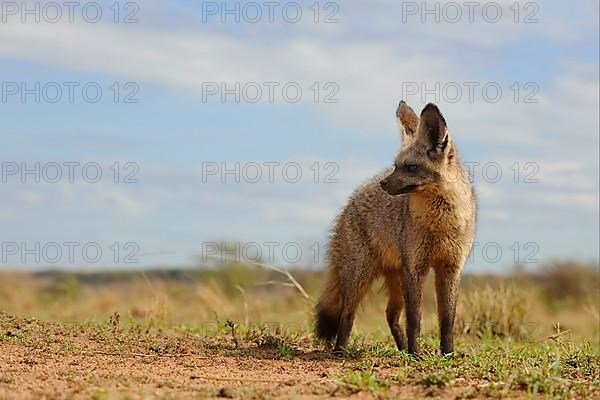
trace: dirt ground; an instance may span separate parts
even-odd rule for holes
[[[50,323],[18,318],[0,314],[2,318],[0,348],[0,399],[29,398],[59,399],[64,398],[204,398],[208,397],[279,398],[305,399],[352,396],[357,399],[378,397],[393,398],[415,398],[423,389],[417,385],[390,387],[385,393],[352,390],[339,383],[339,377],[362,360],[335,357],[322,349],[310,348],[298,348],[293,357],[281,357],[276,349],[267,343],[260,345],[236,344],[235,340],[201,338],[190,335],[165,335],[142,332],[137,336],[133,333],[122,334],[109,325],[75,325]],[[377,371],[380,379],[393,378],[396,368],[388,367]],[[457,388],[437,394],[450,398],[456,397]]]
[[[341,373],[348,360],[332,357],[327,352],[307,349],[295,357],[280,359],[269,346],[255,347],[237,346],[233,340],[229,344],[186,336],[174,338],[158,335],[142,335],[137,342],[134,337],[120,338],[117,332],[104,331],[98,326],[74,327],[4,316],[3,326],[4,336],[12,339],[0,341],[0,399],[23,398],[195,398],[214,397],[283,398],[316,398],[329,397],[340,389],[334,377]],[[409,399],[413,393],[409,387],[400,391]],[[367,394],[356,398],[371,397]]]
[[[485,398],[487,382],[457,377],[452,385],[424,385],[421,379],[409,376],[400,384],[397,379],[400,362],[406,355],[399,354],[380,357],[335,357],[307,338],[297,338],[294,351],[290,354],[269,336],[257,336],[252,340],[240,340],[235,335],[218,337],[201,337],[190,333],[156,332],[146,331],[141,327],[125,330],[115,321],[104,323],[76,324],[52,323],[20,318],[0,313],[0,399],[70,399],[87,398],[102,399],[125,398],[257,398],[312,399],[333,397],[362,399],[371,398]],[[342,378],[353,371],[365,370],[365,364],[371,369],[367,378],[356,381]],[[368,377],[377,375],[376,381]]]

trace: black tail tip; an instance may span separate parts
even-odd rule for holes
[[[315,328],[315,333],[316,337],[322,340],[327,341],[331,341],[336,337],[339,324],[339,316],[333,314],[324,310],[318,308],[316,309]]]

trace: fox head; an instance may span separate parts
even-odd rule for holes
[[[382,188],[390,195],[396,195],[425,190],[434,186],[444,180],[450,166],[456,163],[455,151],[444,118],[436,105],[429,103],[423,109],[419,118],[415,113],[405,102],[401,101],[396,112],[397,119],[399,124],[403,143],[401,150],[395,159],[395,170],[380,182]]]

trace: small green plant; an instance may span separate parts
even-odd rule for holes
[[[422,383],[428,388],[432,387],[436,387],[440,388],[449,386],[453,383],[451,377],[445,374],[439,373],[429,373],[423,378]]]
[[[110,398],[110,394],[108,390],[103,388],[97,388],[92,391],[92,399],[97,400],[109,400]]]
[[[396,379],[397,383],[401,385],[405,384],[407,380],[409,375],[408,373],[408,369],[404,368],[400,368],[397,373],[396,375]]]
[[[373,392],[380,392],[385,390],[387,386],[378,381],[374,374],[370,372],[364,371],[353,371],[340,378],[339,379],[340,383],[352,393],[357,393],[362,391]]]
[[[279,354],[283,357],[291,357],[295,352],[294,348],[288,345],[284,342],[283,341],[277,344],[277,350]]]
[[[113,335],[118,333],[120,325],[120,316],[119,314],[116,310],[109,318],[109,324],[111,327]]]
[[[395,356],[401,354],[395,346],[389,346],[379,342],[375,342],[375,344],[368,346],[364,347],[364,355],[374,357],[388,357]]]
[[[381,381],[377,379],[374,373],[372,362],[368,362],[364,369],[356,371],[352,371],[341,377],[338,377],[338,380],[345,389],[352,393],[364,392],[383,392],[389,387],[389,383],[386,381]]]

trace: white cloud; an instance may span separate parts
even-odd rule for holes
[[[592,193],[570,192],[551,192],[537,198],[539,203],[543,203],[558,206],[562,206],[572,208],[573,211],[577,210],[586,209],[591,212],[597,209],[598,203],[598,196]]]
[[[155,209],[156,205],[148,199],[139,199],[129,194],[120,191],[107,189],[108,188],[101,188],[96,191],[96,203],[98,207],[105,208],[108,206],[108,208],[121,214],[135,217],[147,215]]]
[[[36,206],[44,204],[46,201],[46,196],[36,191],[28,190],[15,190],[15,196],[17,200],[22,202],[30,206]]]
[[[393,126],[393,110],[402,93],[403,82],[425,83],[430,88],[436,83],[480,81],[483,85],[486,81],[480,65],[464,65],[461,53],[489,45],[500,46],[512,41],[514,35],[525,35],[533,29],[544,29],[550,23],[530,24],[516,24],[509,19],[498,24],[416,24],[417,32],[408,24],[403,25],[407,39],[393,37],[362,39],[352,36],[345,40],[337,40],[328,35],[322,37],[281,35],[275,48],[271,42],[224,34],[217,30],[199,29],[191,24],[168,30],[141,25],[135,29],[124,29],[118,25],[86,24],[0,24],[0,51],[4,56],[67,69],[105,74],[123,79],[161,84],[195,94],[201,93],[203,82],[299,82],[305,90],[315,82],[333,81],[339,85],[338,104],[318,104],[314,111],[326,114],[342,125],[357,126],[370,131],[382,131]],[[501,102],[492,105],[482,100],[480,92],[474,104],[462,103],[447,106],[452,110],[452,122],[469,121],[468,135],[477,135],[516,144],[534,144],[549,129],[570,129],[571,135],[588,134],[591,122],[597,124],[596,116],[598,83],[594,75],[598,65],[566,65],[564,74],[549,82],[540,83],[539,104],[527,105],[511,101],[510,82],[501,82],[504,92]],[[358,3],[349,3],[344,13],[347,23],[334,24],[333,29],[348,30],[354,21],[368,27],[376,27],[357,12],[362,6]],[[386,0],[369,5],[386,21],[398,21],[399,6]],[[467,48],[455,49],[456,34]],[[152,2],[155,13],[160,8],[161,2]],[[411,98],[418,108],[418,95]],[[547,13],[544,17],[554,19],[556,15]],[[420,35],[418,30],[426,30],[428,35]],[[302,98],[310,103],[312,96]],[[282,96],[276,96],[276,101],[282,101]]]

